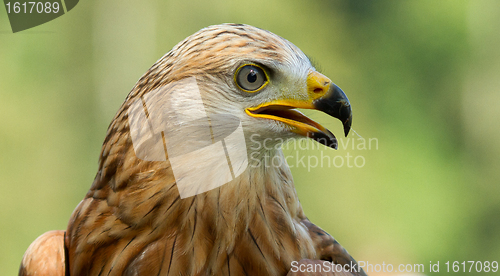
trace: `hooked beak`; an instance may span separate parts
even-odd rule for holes
[[[348,99],[344,92],[328,78],[322,74],[316,71],[310,71],[307,80],[307,98],[302,100],[292,99],[286,99],[276,100],[246,109],[246,113],[251,117],[270,119],[284,123],[290,126],[292,131],[303,136],[313,139],[326,146],[337,149],[338,145],[336,137],[327,129],[318,123],[307,117],[295,108],[313,109],[318,110],[338,119],[342,122],[345,136],[347,136],[350,130],[352,122],[352,110]]]

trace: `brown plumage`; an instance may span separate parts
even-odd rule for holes
[[[342,264],[356,263],[349,254],[327,233],[309,221],[303,212],[294,186],[290,170],[279,147],[257,150],[257,159],[270,156],[280,161],[278,165],[269,167],[250,159],[247,169],[232,181],[209,191],[181,199],[170,161],[146,161],[137,157],[130,134],[129,107],[137,100],[158,88],[191,77],[196,78],[207,114],[229,113],[239,118],[245,131],[245,136],[258,133],[262,138],[309,136],[328,146],[335,147],[335,139],[330,131],[290,108],[295,107],[319,109],[342,120],[347,132],[351,122],[350,108],[343,92],[322,75],[316,72],[305,55],[295,46],[286,40],[267,31],[246,25],[224,24],[203,29],[181,42],[157,62],[141,78],[132,90],[110,125],[101,152],[98,171],[90,190],[75,210],[68,224],[63,246],[59,237],[58,257],[53,259],[56,264],[60,264],[61,248],[66,249],[65,268],[58,267],[60,272],[68,271],[71,276],[93,275],[288,275],[292,261],[324,260]],[[242,64],[252,64],[263,68],[269,75],[269,82],[265,88],[255,93],[244,92],[235,81],[234,76]],[[33,275],[38,268],[28,261],[38,252],[32,247],[47,247],[36,240],[27,251],[21,265],[20,275]],[[192,172],[216,175],[217,170]],[[330,104],[333,93],[337,98],[336,105]],[[291,124],[278,116],[295,119]],[[194,107],[182,106],[186,111]],[[279,111],[263,112],[273,108]],[[49,262],[48,257],[41,262]]]
[[[64,237],[65,231],[59,230],[53,230],[45,233],[36,239],[29,247],[23,257],[22,264],[20,268],[19,275],[32,275],[30,276],[38,275],[43,276],[47,275],[56,276],[64,276],[66,272]]]

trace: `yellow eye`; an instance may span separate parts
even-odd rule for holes
[[[235,76],[235,80],[239,88],[247,92],[255,93],[261,89],[269,82],[266,74],[263,69],[255,65],[244,65],[237,69]]]

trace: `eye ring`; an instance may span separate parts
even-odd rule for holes
[[[234,76],[234,80],[238,87],[242,90],[249,93],[254,93],[259,91],[263,88],[269,83],[269,79],[267,74],[265,70],[259,66],[255,64],[244,64],[237,69]]]

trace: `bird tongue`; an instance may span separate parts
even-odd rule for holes
[[[328,147],[335,149],[338,147],[338,143],[336,137],[327,129],[315,121],[309,118],[299,111],[292,107],[282,106],[268,106],[256,111],[261,114],[266,114],[274,116],[288,119],[308,125],[314,128],[316,131],[309,131],[306,136]]]

